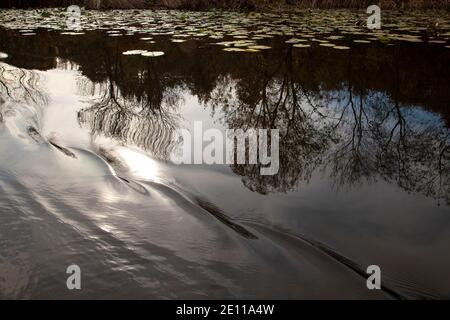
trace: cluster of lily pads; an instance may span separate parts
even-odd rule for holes
[[[193,12],[169,10],[129,10],[95,11],[83,10],[79,25],[79,30],[68,30],[66,23],[68,17],[63,9],[47,9],[43,10],[0,10],[0,25],[7,28],[18,30],[22,36],[33,36],[40,29],[57,31],[64,35],[73,36],[79,35],[91,30],[104,30],[109,37],[140,36],[141,40],[155,44],[159,35],[170,36],[172,42],[179,43],[192,39],[208,39],[211,43],[223,46],[223,51],[236,52],[259,52],[270,48],[265,40],[270,38],[284,36],[286,43],[296,48],[307,48],[315,43],[320,46],[344,50],[355,44],[361,45],[373,42],[381,42],[392,46],[399,41],[416,43],[425,42],[450,48],[450,16],[444,13],[428,12],[404,13],[392,11],[383,11],[382,30],[369,30],[366,26],[367,15],[365,11],[333,10],[300,10],[288,12],[246,12],[224,11]],[[127,53],[154,56],[154,51],[136,52]]]

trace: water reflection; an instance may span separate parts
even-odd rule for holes
[[[393,280],[387,284],[397,296],[430,297],[446,295],[447,283],[438,285],[426,268],[418,268],[411,277],[402,278],[399,259],[405,262],[424,257],[440,272],[450,264],[444,256],[448,235],[448,207],[450,199],[449,79],[449,52],[426,45],[385,46],[381,44],[358,46],[342,53],[318,46],[299,51],[279,39],[272,40],[273,50],[251,55],[228,53],[204,41],[193,40],[175,44],[162,35],[156,44],[148,44],[133,36],[117,38],[95,31],[74,38],[40,30],[35,37],[25,39],[13,31],[1,30],[0,49],[10,55],[0,66],[0,121],[23,105],[37,113],[48,103],[47,93],[38,83],[41,74],[50,69],[77,70],[77,85],[85,104],[72,106],[74,119],[93,141],[104,139],[120,144],[119,148],[91,148],[102,157],[98,159],[78,146],[48,141],[70,161],[108,161],[120,175],[130,169],[131,175],[118,178],[102,163],[101,175],[85,190],[82,184],[60,186],[65,196],[76,190],[80,198],[43,199],[37,186],[36,198],[52,212],[60,205],[70,209],[61,216],[62,220],[88,229],[109,244],[118,244],[109,251],[115,268],[129,272],[118,282],[137,281],[166,297],[206,296],[209,292],[204,283],[218,283],[213,291],[217,297],[267,297],[268,288],[280,296],[301,297],[311,294],[310,278],[316,285],[325,275],[309,265],[319,265],[335,283],[345,283],[350,296],[361,293],[360,283],[341,269],[345,263],[360,275],[364,265],[380,258]],[[173,167],[167,160],[173,148],[172,132],[184,125],[187,101],[195,98],[208,120],[218,126],[246,130],[252,128],[280,128],[280,169],[278,175],[261,177],[259,165],[235,165],[230,168],[205,168]],[[123,51],[140,48],[165,51],[166,55],[154,59],[122,55]],[[31,130],[28,120],[25,132],[43,145],[47,140],[37,119]],[[173,294],[173,278],[199,289],[193,294]],[[361,214],[379,202],[386,201],[378,220]],[[117,238],[138,253],[138,257],[122,254]],[[74,180],[79,173],[60,164],[63,172]],[[338,292],[322,287],[317,296],[335,296]],[[362,242],[373,251],[360,247],[351,234],[364,235]],[[159,174],[174,183],[161,184],[153,182]],[[431,211],[432,215],[424,231],[423,218]],[[379,228],[389,235],[386,241],[379,239]],[[385,258],[384,247],[389,240],[391,253]],[[434,56],[441,64],[429,63],[426,56]],[[6,137],[2,142],[5,151],[12,144]],[[135,264],[117,262],[124,257],[130,258]],[[410,224],[411,234],[402,229],[402,223]],[[80,220],[79,214],[86,211],[92,215]],[[415,243],[420,243],[413,254],[408,249]],[[146,291],[133,292],[138,296],[147,297]],[[340,263],[324,262],[330,256]],[[3,199],[5,209],[11,200]],[[247,289],[260,282],[261,287]],[[400,205],[410,199],[411,205]],[[87,193],[91,200],[82,200]],[[94,245],[92,251],[102,251]],[[150,218],[148,208],[154,209]],[[288,285],[294,278],[296,285]],[[70,151],[75,157],[66,157]]]
[[[351,185],[381,179],[391,182],[410,192],[419,192],[449,203],[449,147],[448,130],[444,121],[448,121],[448,112],[445,106],[450,101],[446,87],[448,79],[447,66],[425,68],[422,57],[430,48],[416,48],[406,61],[402,60],[404,48],[378,48],[373,45],[350,52],[329,54],[325,48],[318,47],[305,52],[274,42],[274,52],[248,57],[223,53],[212,46],[204,49],[206,57],[200,61],[196,57],[198,43],[183,43],[171,50],[167,59],[145,59],[125,56],[121,54],[133,41],[111,39],[100,33],[94,32],[75,40],[55,34],[42,33],[34,40],[40,43],[39,49],[52,51],[65,59],[79,63],[81,71],[94,83],[100,83],[101,95],[90,106],[79,111],[77,120],[95,135],[100,134],[139,146],[158,158],[167,159],[172,149],[172,132],[180,126],[179,108],[187,89],[193,94],[228,128],[281,128],[280,171],[276,176],[260,176],[258,165],[233,165],[233,171],[243,177],[243,182],[249,189],[262,193],[294,190],[302,180],[307,182],[313,172],[320,169],[328,171],[336,186]],[[5,47],[16,63],[29,44],[19,38],[12,48]],[[440,117],[423,109],[442,111]],[[163,49],[169,45],[168,40],[159,44]],[[437,50],[435,54],[445,56],[445,52]],[[29,92],[25,90],[30,98],[39,99]],[[9,30],[4,36],[14,37]],[[37,68],[42,67],[37,59]],[[424,84],[422,79],[431,79]],[[26,64],[35,63],[27,59]]]
[[[166,160],[171,151],[171,134],[179,126],[177,111],[186,89],[199,96],[205,107],[220,115],[221,121],[231,128],[281,128],[281,170],[277,176],[259,176],[259,167],[245,165],[233,166],[233,171],[244,177],[243,182],[249,189],[264,193],[275,191],[288,191],[296,187],[299,181],[307,181],[313,171],[325,165],[331,167],[331,173],[337,185],[351,184],[379,178],[395,182],[407,191],[417,191],[448,202],[448,187],[449,155],[448,130],[442,120],[419,107],[443,111],[442,117],[449,121],[445,106],[449,99],[444,88],[447,78],[445,68],[430,70],[434,78],[428,78],[421,66],[405,70],[398,62],[403,54],[396,48],[384,55],[383,65],[388,65],[394,73],[393,81],[384,81],[385,72],[374,72],[370,60],[381,60],[370,52],[376,48],[367,48],[364,53],[341,54],[339,68],[328,63],[314,64],[309,62],[324,54],[319,49],[305,54],[293,52],[292,47],[279,48],[276,54],[249,59],[220,54],[212,48],[207,51],[209,64],[201,64],[195,57],[196,48],[189,44],[176,49],[175,68],[167,66],[167,60],[126,58],[121,55],[123,48],[122,42],[108,39],[101,34],[93,33],[75,41],[53,34],[44,33],[39,41],[39,50],[49,50],[79,63],[82,71],[95,83],[101,83],[101,96],[90,107],[78,111],[78,121],[90,128],[92,135],[102,134],[148,150],[156,157]],[[35,73],[18,68],[13,72],[4,65],[0,68],[3,96],[11,98],[19,94],[24,102],[45,104],[45,96],[39,91],[34,89]],[[6,48],[15,63],[42,68],[40,60],[19,60],[29,42],[19,40],[12,48]],[[423,78],[432,79],[427,85],[425,97],[417,95],[415,84]],[[418,107],[409,107],[410,102],[424,97]],[[79,43],[93,50],[87,55]],[[2,33],[2,37],[14,37],[11,31]],[[367,56],[365,63],[361,63],[361,55]],[[316,67],[315,71],[308,70],[312,64]],[[4,44],[14,42],[3,39]],[[17,85],[8,82],[17,80]]]
[[[3,119],[3,117],[9,114],[13,114],[17,108],[15,104],[18,104],[22,107],[29,105],[43,106],[48,101],[45,93],[40,89],[40,77],[38,73],[32,70],[28,70],[21,68],[16,68],[4,63],[0,63],[0,123]]]

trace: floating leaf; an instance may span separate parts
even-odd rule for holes
[[[252,45],[248,46],[249,49],[258,50],[264,50],[271,49],[271,47],[270,46],[260,45]]]
[[[220,45],[227,46],[227,47],[232,45],[235,43],[232,41],[224,41],[222,42],[218,42],[215,44]]]
[[[294,44],[293,47],[300,48],[306,48],[312,46],[307,44],[302,44],[298,43],[300,44]]]
[[[121,54],[125,55],[140,55],[148,51],[144,50],[128,50],[130,51],[126,51]]]
[[[332,40],[338,40],[344,38],[343,36],[330,36],[328,37],[327,38],[327,39]]]
[[[381,43],[386,44],[390,42],[391,42],[391,38],[390,38],[387,36],[382,36],[378,38],[378,39]]]
[[[141,55],[147,57],[156,57],[164,55],[164,52],[160,51],[146,51],[141,54]]]
[[[234,47],[230,48],[226,48],[222,49],[223,51],[232,52],[260,52],[260,51],[255,49],[251,49],[237,48]]]
[[[285,43],[292,44],[298,43],[301,42],[306,42],[309,40],[304,39],[292,38],[286,41],[285,42]]]
[[[86,33],[82,32],[63,32],[59,34],[64,35],[72,35],[74,36],[79,35],[83,35]]]
[[[347,46],[335,46],[332,48],[340,50],[347,50],[351,48]]]

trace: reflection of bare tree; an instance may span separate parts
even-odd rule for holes
[[[40,78],[37,72],[29,70],[14,67],[0,62],[0,87],[1,93],[4,97],[4,99],[10,99],[17,102],[22,102],[30,104],[36,104],[41,105],[47,101],[46,96],[38,89]]]
[[[81,110],[78,115],[78,119],[81,124],[88,125],[93,136],[102,135],[120,140],[124,143],[136,145],[150,152],[157,158],[167,159],[171,151],[172,145],[172,134],[177,125],[177,118],[174,112],[181,98],[179,90],[168,87],[155,68],[152,62],[147,61],[144,68],[140,70],[138,75],[133,75],[123,74],[118,55],[113,56],[107,52],[105,59],[108,74],[106,83],[103,87],[102,96],[91,107]],[[117,83],[129,83],[133,86],[132,95],[126,95],[121,92]]]
[[[348,108],[342,106],[341,115],[341,120],[334,134],[341,140],[328,153],[327,160],[331,165],[331,174],[338,185],[353,184],[361,181],[361,179],[374,180],[380,177],[387,181],[394,181],[403,189],[413,192],[420,192],[438,199],[449,201],[449,162],[450,158],[449,149],[449,132],[442,123],[422,110],[411,108],[403,108],[382,94],[378,93],[371,93],[365,96],[354,97],[348,92]]]
[[[308,180],[320,162],[320,156],[327,147],[330,140],[330,122],[322,115],[320,103],[311,97],[309,93],[295,80],[292,63],[292,52],[290,49],[286,54],[272,70],[264,68],[261,74],[256,74],[255,80],[244,79],[234,82],[229,78],[225,78],[220,81],[216,90],[210,98],[215,110],[220,106],[225,115],[224,120],[230,128],[246,130],[252,128],[263,128],[267,129],[278,128],[280,132],[280,167],[277,175],[269,176],[260,175],[260,165],[233,165],[233,171],[242,176],[244,184],[252,190],[262,193],[267,193],[273,191],[288,191],[296,185],[299,180]],[[222,92],[233,92],[233,87],[238,98],[233,100],[233,94],[223,95]]]
[[[14,67],[4,63],[0,63],[0,122],[10,113],[18,112],[17,108],[13,108],[14,105],[18,105],[35,109],[29,111],[35,112],[40,111],[34,107],[44,105],[47,101],[47,97],[39,88],[41,79],[38,73],[34,71]]]
[[[327,158],[331,164],[331,175],[339,185],[359,183],[363,177],[367,180],[374,180],[380,177],[384,180],[397,183],[401,188],[411,192],[418,192],[440,199],[444,199],[448,204],[450,200],[449,187],[450,161],[449,147],[449,131],[441,120],[422,110],[410,107],[401,107],[396,99],[388,98],[385,94],[373,92],[354,94],[352,84],[350,75],[347,90],[341,90],[339,100],[344,102],[339,108],[339,117],[340,121],[336,126],[335,135],[339,137],[340,141],[328,154]],[[394,76],[396,88],[393,93],[395,98],[400,82],[400,78],[396,69]]]
[[[258,165],[233,165],[233,170],[243,177],[244,184],[251,189],[261,193],[276,191],[287,191],[297,186],[299,181],[308,181],[313,171],[321,167],[329,172],[337,186],[350,185],[364,181],[374,181],[378,179],[394,182],[407,191],[418,192],[449,202],[450,148],[449,131],[441,120],[428,112],[410,107],[402,107],[383,93],[369,92],[355,93],[350,79],[345,90],[310,92],[302,84],[302,79],[297,79],[292,59],[289,52],[269,73],[270,68],[265,67],[259,74],[257,69],[254,78],[236,81],[228,77],[221,78],[210,97],[214,110],[221,110],[224,115],[223,121],[230,127],[246,130],[250,128],[280,128],[280,169],[278,174],[273,176],[261,176]]]

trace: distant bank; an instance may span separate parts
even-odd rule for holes
[[[450,9],[450,0],[2,0],[0,3],[0,8],[36,8],[49,7],[68,6],[72,4],[83,6],[89,9],[133,9],[158,8],[200,10],[217,8],[238,9],[263,9],[270,8],[274,9],[301,8],[316,8],[320,9],[343,8],[353,9],[364,8],[372,4],[377,4],[383,9],[401,9],[408,10],[431,9]]]

